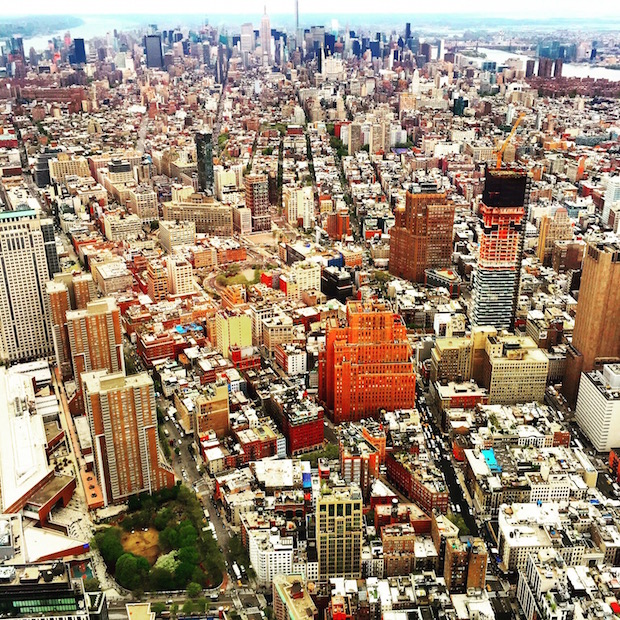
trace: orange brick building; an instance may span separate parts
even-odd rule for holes
[[[175,477],[171,468],[160,459],[155,396],[153,381],[147,372],[126,377],[121,373],[108,374],[104,371],[83,373],[82,381],[89,423],[93,440],[95,470],[102,489],[105,505],[125,501],[129,496],[143,492],[151,492],[175,485]]]
[[[416,381],[414,367],[411,361],[412,350],[407,338],[406,328],[399,317],[384,302],[373,301],[367,302],[352,301],[347,304],[347,325],[342,325],[335,319],[330,319],[327,324],[325,349],[319,354],[319,397],[327,406],[335,423],[359,420],[363,418],[376,416],[382,409],[391,410],[414,407]]]

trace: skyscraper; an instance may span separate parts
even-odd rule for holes
[[[390,252],[389,269],[390,273],[414,282],[424,282],[425,270],[429,268],[438,268],[450,266],[453,246],[454,205],[448,202],[445,192],[440,192],[435,184],[423,184],[415,187],[416,192],[408,191],[406,195],[406,206],[397,208],[395,212],[395,225],[390,231]]]
[[[161,456],[158,440],[156,405],[153,381],[147,372],[126,377],[122,372],[109,374],[104,370],[84,373],[82,377],[85,406],[93,441],[93,450],[95,469],[103,494],[105,505],[124,501],[131,495],[143,492],[151,492],[174,485],[174,473]]]
[[[471,318],[473,324],[481,326],[486,325],[501,329],[513,329],[518,294],[522,253],[524,219],[528,188],[528,179],[525,173],[509,170],[487,170],[481,207],[482,225],[478,263],[475,277],[473,303]]]
[[[364,417],[377,416],[381,409],[391,410],[415,407],[415,371],[411,360],[412,350],[407,338],[407,330],[400,317],[393,312],[389,305],[376,301],[363,302],[354,301],[347,303],[347,324],[341,324],[335,319],[329,320],[326,329],[326,346],[319,356],[319,397],[331,411],[333,420],[337,423],[359,420]]]
[[[620,176],[616,176],[609,179],[605,194],[602,215],[602,221],[603,225],[607,225],[609,220],[610,211],[613,204],[620,201]]]
[[[212,133],[203,131],[195,134],[195,139],[197,155],[197,161],[198,181],[200,190],[210,195],[213,195],[214,174],[213,165],[213,137]]]
[[[0,265],[2,269],[0,280],[0,360],[14,362],[45,357],[52,352],[52,340],[50,331],[48,306],[46,300],[45,286],[49,278],[49,274],[45,250],[45,242],[41,221],[34,210],[0,211]]]
[[[54,228],[54,224],[51,218],[41,219],[41,228],[44,241],[44,245],[49,276],[52,277],[61,271],[57,250]]]
[[[252,229],[254,232],[259,231],[271,231],[271,217],[269,213],[269,194],[268,179],[267,175],[262,174],[260,175],[250,175],[245,177],[245,206],[250,209],[252,216]]]
[[[319,572],[319,579],[326,581],[330,578],[339,577],[350,579],[355,579],[361,577],[362,521],[362,492],[356,484],[351,484],[347,486],[324,488],[317,499],[316,512],[316,532]]]
[[[571,347],[568,351],[565,378],[563,382],[564,393],[570,403],[574,404],[576,400],[581,374],[600,367],[603,361],[615,361],[620,359],[620,322],[617,317],[620,306],[620,241],[606,243],[601,240],[590,242],[587,247],[584,259]]]
[[[163,57],[161,35],[157,34],[145,35],[145,45],[147,65],[148,68],[162,68],[164,64],[163,61]]]
[[[106,370],[112,373],[124,372],[124,365],[123,344],[119,310],[113,298],[103,298],[88,303],[85,308],[67,312],[67,326],[71,351],[73,370],[76,383],[76,392],[70,402],[72,413],[77,414],[84,412],[84,403],[82,393],[82,373],[98,370]]]
[[[241,52],[244,53],[246,52],[251,53],[254,49],[254,32],[252,23],[246,23],[241,25],[240,44]]]
[[[261,19],[260,31],[261,51],[264,60],[266,60],[267,64],[271,64],[272,60],[271,45],[271,34],[270,21],[266,11],[266,4],[264,10],[264,14]]]
[[[84,38],[77,38],[73,40],[73,59],[76,64],[86,64],[86,56]]]

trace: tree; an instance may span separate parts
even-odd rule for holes
[[[138,570],[137,558],[132,553],[125,553],[119,557],[116,564],[115,575],[117,582],[122,586],[133,591],[139,584],[140,580]]]
[[[117,561],[124,552],[121,542],[121,532],[119,528],[111,527],[96,533],[95,538],[95,545],[99,550],[111,573],[116,565]]]
[[[195,609],[194,603],[190,600],[186,600],[183,605],[182,608],[182,612],[187,615],[191,615],[191,614]]]
[[[155,602],[151,604],[151,611],[157,615],[159,615],[166,610],[166,606],[165,603],[159,602]]]
[[[150,571],[149,578],[150,589],[157,591],[169,589],[173,578],[172,573],[164,568],[161,568],[156,566]]]
[[[90,592],[95,592],[100,590],[101,589],[99,581],[97,578],[88,578],[84,580],[84,587],[85,591]]]
[[[202,593],[202,588],[200,584],[194,582],[190,582],[187,587],[186,591],[188,596],[192,599],[196,599]]]

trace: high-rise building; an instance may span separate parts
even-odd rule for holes
[[[520,273],[524,235],[523,230],[528,188],[528,179],[525,173],[509,170],[487,170],[481,207],[482,225],[478,263],[475,278],[471,320],[474,325],[489,325],[501,329],[513,329],[519,289]]]
[[[534,75],[535,63],[535,59],[528,59],[526,62],[526,77],[531,77]]]
[[[565,208],[559,206],[553,215],[545,215],[540,219],[538,245],[537,254],[540,261],[544,266],[551,266],[553,249],[556,241],[569,241],[573,239],[573,228],[572,223]]]
[[[328,321],[326,329],[326,344],[319,357],[319,397],[332,413],[333,420],[338,423],[377,415],[381,409],[391,410],[415,407],[415,370],[411,361],[412,351],[408,341],[406,328],[399,316],[385,303],[376,301],[362,302],[355,301],[347,303],[347,322],[343,325],[333,318]]]
[[[168,294],[168,280],[166,268],[161,260],[157,259],[151,259],[147,264],[147,273],[146,277],[147,281],[147,292],[150,298],[153,302],[157,302],[165,300]]]
[[[106,370],[112,373],[124,372],[124,366],[123,343],[119,310],[113,298],[104,298],[88,302],[85,308],[69,311],[66,316],[73,368],[76,385],[76,392],[69,402],[73,414],[84,413],[84,403],[82,391],[82,381],[81,377],[83,373],[98,370]]]
[[[269,213],[269,194],[268,179],[267,175],[262,174],[260,175],[250,175],[245,178],[245,201],[246,207],[250,209],[252,216],[252,229],[254,232],[259,231],[271,231],[271,217]]]
[[[454,205],[448,202],[445,192],[439,192],[436,184],[425,184],[415,187],[416,192],[408,191],[406,195],[406,205],[395,210],[395,225],[390,230],[390,248],[389,271],[396,276],[420,283],[424,282],[425,269],[450,266],[453,246]]]
[[[570,403],[575,403],[581,374],[591,371],[606,361],[614,361],[620,358],[620,321],[618,321],[618,308],[620,308],[620,241],[611,242],[593,241],[588,244],[584,258],[572,342],[568,350],[565,378],[563,385],[564,394]]]
[[[67,312],[78,309],[84,309],[89,301],[96,298],[96,291],[94,281],[91,274],[78,273],[74,274],[66,273],[59,273],[54,276],[54,280],[47,283],[46,290],[50,312],[50,323],[57,366],[65,379],[72,377],[71,351],[67,323]]]
[[[610,212],[611,208],[615,203],[620,201],[620,176],[616,176],[609,179],[605,194],[602,215],[602,221],[603,225],[608,225]]]
[[[264,13],[261,19],[260,31],[261,51],[264,60],[270,65],[272,61],[271,44],[271,34],[270,21],[266,11],[266,6],[265,4]]]
[[[161,34],[145,35],[145,44],[147,68],[160,68],[164,67]]]
[[[52,350],[52,339],[49,322],[49,314],[46,298],[45,288],[49,275],[42,222],[34,210],[0,211],[0,264],[3,274],[0,280],[0,361],[16,362],[22,360],[35,359],[49,355]]]
[[[252,23],[246,23],[241,25],[240,44],[241,52],[244,53],[246,52],[251,53],[254,49],[254,32]]]
[[[212,133],[203,131],[196,133],[195,138],[197,157],[198,182],[200,190],[210,195],[213,195],[214,182]]]
[[[86,64],[86,55],[84,39],[82,38],[77,38],[73,40],[73,62],[76,64]]]
[[[151,492],[174,485],[175,477],[171,468],[163,461],[158,442],[157,417],[154,384],[147,372],[126,377],[122,372],[109,374],[105,371],[86,372],[82,376],[85,405],[92,437],[95,471],[101,486],[105,505],[125,501],[129,496],[144,492]]]
[[[191,264],[187,259],[180,255],[167,257],[168,279],[168,289],[172,295],[186,295],[195,292],[196,284],[193,274],[193,268]]]
[[[580,381],[576,409],[576,419],[580,427],[588,437],[597,451],[606,452],[620,445],[620,364],[605,364],[601,371],[595,370],[583,373]]]
[[[338,577],[350,579],[361,578],[362,522],[362,492],[354,483],[346,486],[336,486],[323,488],[317,500],[316,511],[316,534],[319,570],[319,579],[326,581],[331,578]]]
[[[360,150],[363,144],[362,130],[362,126],[359,122],[354,122],[349,125],[348,130],[348,151],[349,155],[353,155]]]
[[[556,58],[554,62],[554,78],[562,78],[563,60],[562,58]]]
[[[58,256],[55,236],[53,218],[46,218],[41,220],[41,230],[43,235],[46,258],[49,276],[52,277],[61,271],[60,264]]]
[[[549,58],[543,57],[539,57],[538,62],[538,76],[545,78],[551,78],[552,74],[553,66],[553,60]]]

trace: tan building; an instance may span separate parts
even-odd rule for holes
[[[152,378],[146,372],[127,377],[121,372],[110,374],[105,371],[83,373],[84,398],[92,437],[95,470],[102,489],[104,504],[108,504],[126,501],[129,496],[144,492],[151,492],[175,485],[175,478],[173,471],[164,461],[159,448],[155,394]]]
[[[185,187],[181,188],[173,188],[172,201],[163,204],[163,215],[165,220],[182,221],[189,221],[194,222],[197,233],[207,233],[219,236],[232,236],[233,228],[232,207],[218,202],[213,198],[200,193],[195,193],[193,188]]]
[[[223,382],[218,384],[211,384],[202,390],[195,402],[195,410],[194,429],[195,437],[198,438],[206,434],[210,430],[214,431],[219,439],[225,436],[229,433],[229,395],[227,383]]]
[[[51,180],[64,184],[67,176],[90,177],[90,170],[86,158],[81,156],[73,156],[66,153],[59,153],[57,157],[49,160],[49,171]]]
[[[120,241],[130,239],[136,239],[142,231],[142,220],[136,214],[114,213],[104,214],[104,232],[107,239],[113,241]]]
[[[549,367],[549,359],[543,350],[539,349],[531,338],[504,334],[506,335],[492,336],[487,339],[485,350],[486,355],[483,367],[483,384],[488,390],[488,404],[512,404],[543,400],[545,392]]]
[[[196,236],[196,224],[192,221],[180,221],[161,220],[159,224],[159,240],[161,245],[168,253],[172,252],[175,246],[194,245]]]
[[[277,574],[273,580],[273,607],[275,620],[313,620],[319,618],[318,611],[304,584],[304,578],[300,575],[287,575]]]
[[[591,371],[603,363],[620,359],[620,322],[617,317],[620,306],[620,242],[606,243],[601,241],[588,243],[584,260],[572,341],[572,346],[568,350],[565,380],[563,384],[565,395],[570,403],[576,402],[581,373]]]
[[[168,278],[167,271],[162,261],[158,259],[153,259],[147,262],[147,273],[146,277],[147,281],[147,291],[149,296],[153,302],[158,302],[166,299],[168,294]]]
[[[122,259],[108,261],[101,263],[93,263],[91,270],[94,278],[100,291],[105,295],[120,291],[124,291],[132,288],[133,284],[133,276]]]
[[[432,382],[453,381],[467,381],[471,379],[472,373],[472,353],[473,343],[471,337],[465,337],[459,338],[452,337],[448,338],[437,338],[434,347],[431,352],[431,361],[430,378]]]
[[[346,486],[324,487],[317,499],[316,512],[316,534],[319,569],[319,580],[327,580],[333,577],[341,577],[349,579],[359,579],[361,574],[362,528],[362,496],[361,491],[357,485],[351,484]]]
[[[558,207],[553,215],[546,215],[541,218],[539,228],[539,235],[537,253],[540,262],[545,266],[551,266],[553,249],[556,241],[569,241],[573,239],[573,226],[566,209],[562,207]]]
[[[159,219],[157,195],[155,191],[148,185],[140,185],[129,189],[127,206],[131,213],[139,217],[142,222],[150,222]]]
[[[168,278],[168,289],[172,295],[184,295],[193,293],[196,288],[196,283],[193,276],[193,267],[186,259],[180,256],[170,256],[167,258]]]

